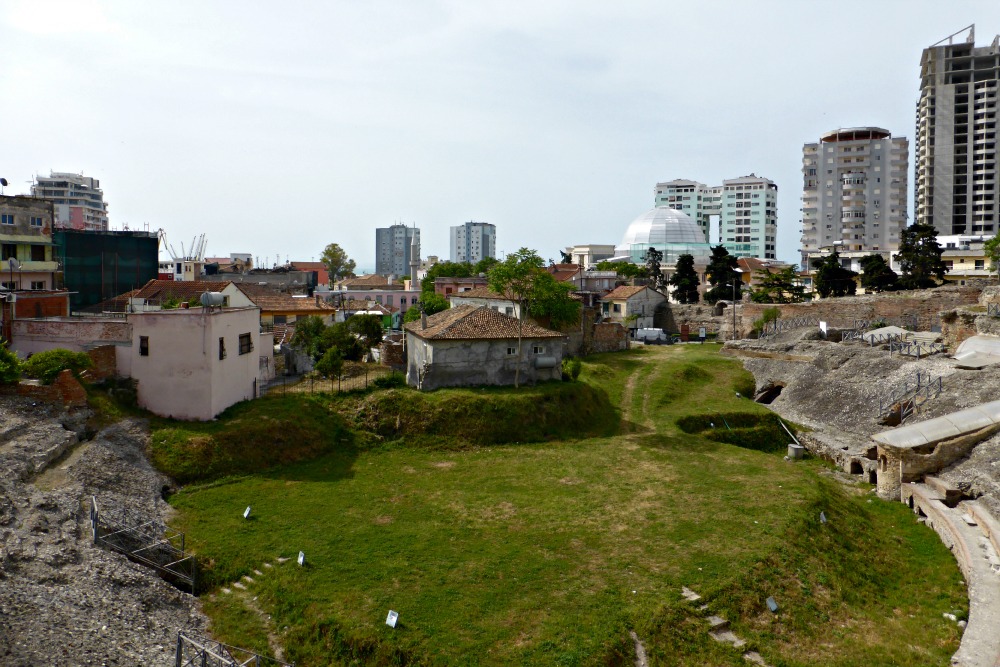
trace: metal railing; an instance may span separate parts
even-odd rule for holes
[[[909,356],[913,356],[918,359],[933,354],[946,352],[946,347],[943,343],[931,342],[897,340],[890,343],[889,349],[890,357],[894,351],[901,355]]]
[[[797,317],[795,318],[777,319],[767,323],[763,326],[758,337],[761,339],[794,329],[815,326],[819,326],[819,319],[812,317]]]
[[[287,663],[277,659],[257,654],[249,650],[231,646],[212,640],[198,637],[179,630],[177,641],[175,663],[175,667],[294,667],[294,663]]]
[[[940,395],[943,387],[942,376],[935,378],[928,372],[917,371],[915,384],[905,382],[887,395],[879,396],[879,415],[884,418],[894,414],[899,414],[899,424],[915,412],[917,408],[925,402]]]
[[[1000,304],[987,304],[987,315],[994,317],[1000,317]]]
[[[185,537],[183,533],[172,531],[155,521],[142,520],[123,508],[114,512],[101,512],[95,497],[91,497],[90,517],[94,544],[102,546],[122,554],[134,561],[155,569],[166,580],[177,585],[186,585],[193,596],[196,588],[197,563],[194,556],[184,553]]]
[[[903,340],[903,334],[895,333],[873,334],[864,334],[863,332],[861,338],[868,341],[871,347],[878,345],[888,344],[890,345]]]
[[[855,319],[852,328],[858,330],[867,330],[889,326],[897,326],[904,329],[915,330],[919,328],[919,321],[917,315],[903,315],[896,317],[882,317],[863,319]]]

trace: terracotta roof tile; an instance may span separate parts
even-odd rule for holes
[[[344,279],[338,282],[343,287],[351,288],[368,287],[382,287],[388,285],[388,277],[377,274],[370,274],[357,277]]]
[[[242,283],[233,283],[254,305],[261,309],[262,313],[273,312],[314,313],[323,313],[328,314],[336,311],[335,307],[322,301],[318,305],[314,297],[294,297],[289,294],[263,289],[258,285]]]
[[[205,292],[220,292],[228,285],[230,281],[177,281],[152,279],[134,293],[132,298],[140,298],[155,304],[163,302],[173,297],[183,301],[187,301],[194,297],[198,297]]]
[[[503,300],[505,297],[493,291],[488,286],[480,286],[472,289],[459,292],[454,292],[447,296],[451,298],[471,298],[486,299]]]
[[[518,335],[518,320],[484,306],[458,306],[427,317],[427,327],[422,330],[420,321],[405,324],[406,330],[422,338],[432,340],[503,340],[516,339]],[[562,334],[525,321],[522,326],[522,338],[562,338]]]
[[[603,300],[607,301],[616,300],[626,300],[648,288],[645,286],[630,286],[624,285],[616,288],[601,298]]]

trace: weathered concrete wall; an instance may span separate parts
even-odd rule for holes
[[[58,318],[50,319],[15,320],[12,324],[12,341],[11,348],[22,357],[41,351],[59,348],[80,352],[108,344],[130,344],[131,336],[131,324],[124,319],[96,319]]]
[[[700,327],[705,327],[708,333],[718,333],[728,319],[731,330],[732,311],[727,307],[717,309],[722,311],[722,315],[715,315],[716,307],[705,303],[697,304],[669,304],[658,315],[655,326],[670,332],[679,332],[682,325],[687,324],[693,335],[697,337],[697,332]],[[739,306],[737,314],[739,318]]]
[[[609,322],[595,324],[592,328],[592,336],[587,347],[587,354],[596,353],[618,351],[626,349],[627,345],[627,331],[623,326],[617,323]]]
[[[452,340],[426,341],[408,331],[407,336],[407,383],[424,391],[444,387],[492,385],[513,385],[518,362],[516,350],[517,340]],[[556,338],[535,339],[525,338],[522,342],[520,382],[526,384],[560,378],[564,341]],[[554,368],[536,368],[536,361],[541,357],[554,357],[556,361]]]

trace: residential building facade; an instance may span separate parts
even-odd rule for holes
[[[59,172],[50,172],[50,177],[36,176],[32,185],[32,196],[52,201],[54,205],[55,223],[56,227],[85,231],[108,231],[108,206],[104,199],[99,180],[78,174]]]
[[[385,276],[392,275],[399,277],[409,274],[411,262],[411,250],[414,240],[419,244],[420,230],[415,227],[409,227],[403,224],[395,224],[389,227],[376,229],[376,264],[375,273]]]
[[[1000,35],[989,46],[975,47],[974,26],[970,26],[965,40],[955,42],[955,38],[967,30],[960,31],[925,49],[921,58],[921,88],[916,110],[915,182],[914,214],[917,223],[934,225],[940,235],[979,235],[994,236],[1000,229],[998,165],[1000,161],[1000,145],[997,141],[997,107],[1000,76]]]
[[[644,286],[620,286],[601,298],[603,317],[608,320],[625,325],[631,330],[641,328],[653,327],[655,311],[668,302],[667,296],[651,288]]]
[[[56,274],[58,267],[52,248],[53,204],[26,196],[0,196],[0,267],[0,287],[7,290],[52,290],[56,288]]]
[[[490,223],[470,221],[450,228],[450,256],[452,262],[468,262],[474,264],[487,257],[496,258],[496,226]]]
[[[879,253],[887,256],[898,247],[900,236],[907,223],[907,188],[908,140],[903,137],[892,137],[890,131],[876,127],[858,127],[834,130],[823,135],[818,143],[805,144],[803,148],[803,173],[801,263],[803,269],[809,269],[812,260],[837,250],[843,258]]]
[[[707,242],[711,242],[711,218],[718,216],[717,242],[721,244],[732,254],[739,257],[754,257],[760,259],[775,259],[777,226],[777,185],[769,179],[751,174],[743,177],[725,180],[721,186],[710,186],[694,181],[683,179],[657,183],[654,189],[654,200],[657,207],[665,206],[684,213],[697,223]]]

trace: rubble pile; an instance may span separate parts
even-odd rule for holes
[[[96,665],[173,665],[177,630],[186,629],[203,632],[208,620],[198,611],[196,599],[164,582],[153,571],[92,545],[89,517],[90,497],[96,495],[102,507],[123,507],[153,519],[161,519],[168,507],[160,495],[168,480],[151,468],[144,455],[147,434],[141,422],[127,420],[101,431],[91,440],[79,441],[83,431],[82,417],[16,397],[0,397],[0,664],[18,666],[49,664]]]

